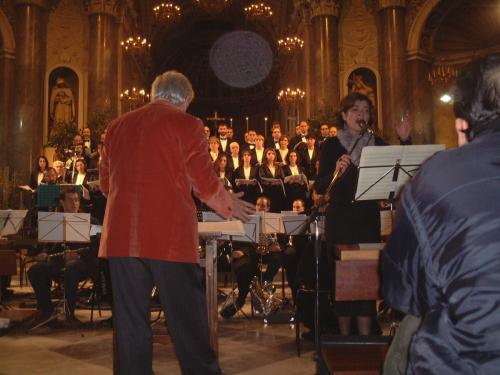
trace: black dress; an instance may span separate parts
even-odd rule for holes
[[[276,165],[274,175],[271,171],[268,166],[265,164],[259,167],[259,179],[263,189],[263,195],[270,199],[271,205],[271,212],[279,213],[284,208],[286,203],[283,185],[272,185],[264,180],[263,179],[267,178],[284,180],[284,174],[282,168]]]
[[[326,213],[326,238],[328,251],[333,251],[335,244],[351,244],[380,242],[380,219],[377,201],[363,201],[353,202],[357,180],[357,169],[351,167],[341,178],[330,194],[331,198]],[[318,193],[324,193],[329,184],[336,167],[336,161],[344,154],[349,153],[336,137],[327,139],[322,146],[320,157],[320,168],[316,182],[316,189]],[[358,301],[354,302],[334,302],[334,313],[338,316],[376,316],[375,301]],[[382,139],[375,137],[375,145],[386,145]]]
[[[242,199],[250,203],[255,204],[257,199],[261,192],[260,191],[259,185],[248,185],[236,186],[236,179],[246,179],[244,173],[244,167],[242,163],[238,168],[234,170],[233,177],[233,184],[235,192],[244,192]],[[254,166],[250,166],[250,174],[249,179],[253,179],[258,180],[258,167]]]
[[[286,205],[285,210],[292,211],[292,205],[294,200],[299,199],[303,200],[305,204],[306,200],[307,187],[306,185],[302,185],[298,183],[285,183],[286,199]],[[293,175],[288,164],[283,167],[284,177],[287,177]],[[304,172],[302,168],[298,167],[299,174],[303,174]]]

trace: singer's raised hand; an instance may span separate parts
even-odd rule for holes
[[[335,173],[344,173],[352,162],[352,160],[351,156],[347,154],[343,154],[337,161],[336,164],[336,168]]]

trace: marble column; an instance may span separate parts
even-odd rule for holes
[[[410,102],[409,106],[411,115],[414,121],[413,140],[414,144],[419,144],[434,143],[435,139],[435,134],[433,124],[433,102],[432,87],[428,78],[432,68],[432,60],[427,56],[422,54],[416,53],[408,57],[407,68],[409,81],[408,92],[410,95]]]
[[[13,89],[15,69],[15,51],[6,49],[4,46],[0,46],[0,82],[2,82],[0,89],[0,168],[9,165],[10,144],[9,140],[13,121],[13,107],[14,91]]]
[[[100,113],[112,118],[116,117],[118,110],[118,52],[119,48],[118,31],[118,1],[93,0],[89,5],[88,10],[90,26],[89,45],[89,71],[88,94],[88,114],[87,118],[91,119],[95,113]]]
[[[20,182],[27,183],[35,159],[43,152],[43,124],[44,82],[46,63],[46,48],[48,12],[46,6],[46,2],[41,0],[18,0],[16,4],[16,31],[15,35],[16,43],[15,77],[13,90],[14,94],[14,120],[9,133],[12,140],[12,146],[9,151],[10,155],[10,163]]]
[[[311,48],[313,52],[313,72],[314,89],[312,93],[312,112],[316,114],[329,108],[338,109],[340,97],[339,71],[338,22],[340,10],[340,0],[316,0],[311,2],[312,43]]]
[[[397,136],[394,129],[394,124],[401,120],[402,115],[408,110],[408,92],[407,81],[405,24],[406,0],[378,0],[378,7],[379,29],[379,63],[381,78],[382,120],[382,128],[385,139],[391,143],[397,143]]]

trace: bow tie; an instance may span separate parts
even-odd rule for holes
[[[222,138],[221,136],[220,139],[221,140],[227,140],[227,137]]]

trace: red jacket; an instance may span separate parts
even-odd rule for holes
[[[202,122],[197,118],[183,112],[165,100],[157,100],[135,111],[126,114],[113,121],[108,128],[99,169],[101,190],[108,198],[103,230],[101,237],[99,257],[135,257],[193,263],[199,262],[197,251],[198,240],[196,211],[191,192],[225,218],[232,215],[232,198],[216,177],[208,154]]]

